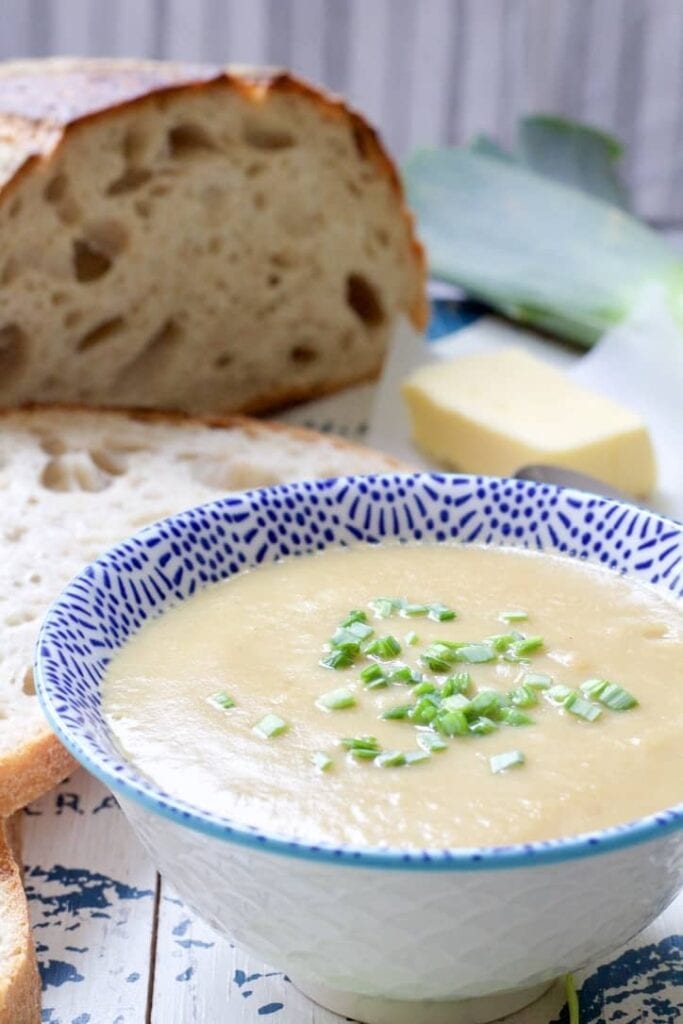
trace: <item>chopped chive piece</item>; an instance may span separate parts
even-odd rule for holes
[[[363,652],[367,655],[373,655],[387,661],[401,653],[401,646],[398,640],[390,635],[378,637],[366,644]]]
[[[573,691],[563,684],[556,684],[545,690],[545,697],[553,703],[557,705],[562,705],[566,699],[570,696]]]
[[[435,693],[437,688],[435,684],[426,680],[416,685],[413,691],[415,696],[420,696],[429,693]]]
[[[512,623],[526,621],[528,618],[528,614],[522,610],[510,610],[504,611],[499,615],[499,620],[506,623]]]
[[[422,683],[424,678],[421,673],[407,666],[400,667],[389,672],[387,677],[390,682],[402,682],[412,686],[413,685]]]
[[[407,705],[397,705],[387,709],[381,714],[381,718],[387,720],[400,720],[409,716],[409,714],[413,708],[412,704]]]
[[[565,709],[575,716],[585,721],[592,722],[599,718],[602,713],[602,709],[596,704],[587,700],[576,692],[572,692],[565,698],[564,705]]]
[[[355,759],[366,760],[374,760],[378,755],[380,751],[369,748],[354,748],[349,751],[349,755]]]
[[[276,714],[270,713],[264,716],[253,728],[254,732],[267,739],[276,737],[284,733],[288,728],[288,724]]]
[[[375,764],[381,767],[399,767],[406,764],[406,757],[404,753],[400,751],[385,751],[377,756],[375,760]]]
[[[374,632],[373,627],[365,622],[357,621],[344,628],[352,636],[360,640],[364,640],[371,636]]]
[[[321,772],[327,772],[332,768],[334,763],[332,758],[324,752],[320,751],[315,751],[311,757],[312,763],[317,770]]]
[[[468,727],[468,731],[475,735],[487,735],[497,730],[497,724],[490,718],[482,715],[469,722]]]
[[[515,634],[509,633],[507,634],[499,634],[488,637],[486,641],[496,652],[503,653],[509,649],[516,641]]]
[[[375,753],[379,753],[380,749],[379,743],[376,737],[370,736],[356,736],[352,737],[345,737],[340,740],[341,746],[348,750],[357,750],[361,749],[374,751]]]
[[[523,685],[509,692],[509,697],[513,705],[519,708],[526,708],[535,706],[538,701],[536,690],[531,686],[527,684]]]
[[[426,694],[417,704],[413,706],[408,717],[417,724],[428,725],[434,720],[438,713],[438,709]]]
[[[228,710],[235,707],[235,700],[225,691],[218,691],[212,695],[207,699],[210,704],[222,710]]]
[[[456,694],[467,694],[471,687],[472,683],[470,672],[461,672],[447,678],[444,683],[441,692],[443,698]]]
[[[422,604],[405,602],[401,610],[401,615],[408,617],[415,617],[426,616],[430,610],[429,606]]]
[[[434,720],[434,728],[439,732],[446,736],[466,735],[468,731],[468,722],[466,714],[463,710],[454,710],[440,713]]]
[[[580,689],[582,691],[583,695],[589,698],[599,698],[602,693],[609,684],[607,680],[596,678],[592,678],[581,684]]]
[[[386,618],[390,616],[400,609],[402,603],[400,600],[391,598],[378,598],[371,601],[369,605],[377,617],[382,618]]]
[[[366,688],[369,690],[374,690],[389,687],[389,680],[387,676],[382,676],[382,677],[370,682],[371,683],[366,684]]]
[[[427,649],[421,656],[421,661],[432,671],[438,674],[445,673],[450,671],[452,659],[447,659],[442,656],[432,653]]]
[[[323,667],[338,670],[344,669],[349,667],[353,664],[355,656],[344,650],[338,648],[331,651],[320,660],[320,663]]]
[[[414,631],[409,631],[404,638],[406,644],[410,646],[416,646],[419,642],[419,638],[418,634]]]
[[[526,657],[530,654],[534,653],[542,648],[544,644],[544,639],[540,636],[529,636],[515,641],[513,645],[508,649],[508,653],[515,659],[521,659]]]
[[[509,707],[501,709],[500,718],[508,725],[518,727],[533,724],[534,720],[517,707]]]
[[[376,663],[371,664],[367,665],[361,670],[360,675],[361,680],[364,684],[368,684],[380,680],[386,679],[384,671],[381,666]]]
[[[367,623],[367,613],[363,610],[352,610],[341,623],[341,627],[349,627],[356,623]]]
[[[356,703],[356,698],[353,692],[344,688],[340,688],[326,693],[320,696],[315,704],[320,708],[328,711],[339,710],[353,707]]]
[[[469,702],[468,709],[468,713],[473,717],[477,715],[497,715],[504,703],[504,698],[502,694],[495,690],[485,689],[478,692]]]
[[[431,756],[429,752],[425,751],[412,751],[405,754],[405,764],[408,765],[420,764],[430,760]]]
[[[419,732],[417,736],[417,744],[425,751],[432,753],[442,752],[448,749],[449,745],[447,741],[443,739],[440,735],[430,731],[431,732]]]
[[[442,699],[441,706],[445,711],[455,711],[468,709],[471,703],[470,699],[461,693],[456,693]]]
[[[486,643],[469,643],[458,647],[454,653],[454,660],[473,664],[486,663],[495,660],[496,653],[490,644]]]
[[[524,754],[518,750],[511,751],[495,755],[489,758],[489,763],[492,773],[499,773],[513,767],[524,765],[525,761]]]
[[[353,634],[350,629],[346,629],[338,628],[330,639],[330,644],[333,650],[338,650],[348,654],[351,658],[355,658],[360,652],[360,639]]]
[[[627,710],[639,705],[636,698],[626,690],[617,684],[608,683],[604,690],[598,695],[598,700],[605,706],[612,710],[618,711]]]
[[[429,606],[429,618],[435,621],[443,622],[444,621],[450,621],[456,618],[456,612],[452,609],[440,603],[435,603]]]
[[[545,690],[551,687],[553,682],[552,677],[544,673],[526,673],[523,678],[522,682],[524,686],[537,690]]]

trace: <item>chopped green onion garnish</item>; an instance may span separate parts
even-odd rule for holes
[[[401,646],[398,640],[390,635],[378,637],[366,644],[364,650],[364,654],[369,655],[373,655],[387,661],[401,653]]]
[[[523,765],[525,762],[524,754],[518,750],[511,751],[491,756],[489,759],[490,770],[494,773],[500,773],[510,768]]]
[[[324,667],[337,670],[349,668],[353,663],[356,656],[343,649],[334,649],[320,660],[320,664]]]
[[[353,692],[348,689],[341,688],[326,693],[320,696],[315,704],[322,709],[328,711],[345,709],[352,707],[356,704],[356,698]]]
[[[513,705],[520,708],[528,708],[536,705],[538,701],[536,690],[527,683],[509,692],[509,697]]]
[[[570,696],[573,691],[568,687],[562,684],[555,684],[546,690],[545,693],[546,698],[556,705],[562,705],[566,699]]]
[[[522,682],[524,686],[537,690],[545,690],[552,686],[553,681],[551,676],[544,673],[526,673],[523,678]]]
[[[385,618],[389,617],[401,608],[402,601],[391,598],[377,598],[369,603],[371,608],[376,615],[381,618]]]
[[[507,651],[508,656],[514,660],[522,659],[534,653],[543,647],[544,641],[542,637],[538,636],[529,636],[516,641]]]
[[[391,682],[402,682],[412,686],[413,685],[422,683],[424,678],[422,674],[408,666],[402,666],[388,672],[387,678]]]
[[[312,754],[311,760],[314,766],[318,771],[323,772],[329,771],[333,766],[333,759],[325,753],[321,751],[317,751]]]
[[[622,687],[616,684],[608,683],[598,697],[600,703],[612,710],[618,711],[627,710],[637,706],[638,702],[636,698]]]
[[[406,602],[401,609],[401,615],[408,617],[415,617],[426,616],[430,610],[429,606],[423,604],[411,603]]]
[[[370,736],[357,736],[353,737],[345,737],[340,740],[340,744],[347,750],[357,750],[361,749],[374,751],[375,753],[379,753],[380,749],[379,743],[376,737]]]
[[[509,707],[501,709],[500,717],[507,725],[514,726],[523,726],[533,724],[534,720],[517,707]]]
[[[419,732],[417,736],[417,744],[425,751],[432,753],[442,752],[448,749],[449,745],[440,735],[430,731],[431,732]]]
[[[381,767],[397,767],[405,765],[406,762],[406,758],[404,753],[400,751],[385,751],[377,756],[375,760],[375,764]]]
[[[365,685],[379,680],[386,680],[385,673],[381,666],[376,663],[368,664],[361,670],[360,675],[361,680]]]
[[[600,706],[587,700],[576,692],[572,692],[565,698],[564,703],[565,709],[575,716],[589,722],[594,722],[602,713]]]
[[[352,631],[353,627],[348,629],[338,628],[330,639],[330,644],[333,650],[338,650],[347,654],[352,658],[356,657],[360,651],[360,640]],[[362,628],[364,624],[359,624]]]
[[[426,694],[411,710],[408,717],[417,724],[428,725],[434,720],[438,713],[438,709]]]
[[[507,634],[499,634],[488,637],[486,642],[498,653],[503,653],[508,650],[517,639],[515,635],[511,633]]]
[[[413,691],[415,696],[420,696],[429,693],[435,693],[437,688],[435,683],[426,680],[416,685]]]
[[[235,707],[235,701],[226,691],[219,691],[207,698],[209,703],[222,710],[228,710]]]
[[[414,631],[409,631],[404,638],[406,644],[410,646],[416,646],[419,642],[419,638],[418,634]]]
[[[495,690],[485,689],[478,692],[475,697],[468,702],[468,714],[474,717],[477,715],[489,715],[496,716],[506,701],[503,695]]]
[[[455,710],[453,711],[446,711],[438,714],[434,721],[434,728],[439,732],[446,736],[466,735],[468,731],[468,720],[464,710]]]
[[[381,714],[381,718],[387,720],[400,720],[409,716],[409,714],[413,708],[412,704],[407,705],[398,705],[387,709]]]
[[[491,662],[495,659],[496,653],[491,645],[487,643],[469,643],[458,647],[454,654],[454,660],[474,664]]]
[[[372,626],[365,622],[357,621],[347,626],[342,628],[346,629],[347,633],[360,640],[364,640],[373,634],[374,630]]]
[[[349,751],[350,756],[356,759],[367,760],[374,760],[378,755],[379,751],[369,748],[354,748]]]
[[[355,623],[359,622],[363,623],[367,623],[367,613],[363,610],[352,610],[341,623],[341,627],[349,627]]]
[[[592,678],[581,684],[580,688],[584,696],[591,698],[599,698],[600,695],[609,684],[607,680],[596,678]]]
[[[469,722],[468,729],[469,732],[476,735],[486,735],[496,731],[497,727],[496,723],[491,718],[482,715]]]
[[[468,709],[470,707],[471,703],[470,699],[462,693],[455,693],[442,699],[441,708],[446,711],[456,711]]]
[[[423,763],[431,759],[430,753],[423,751],[412,751],[405,754],[405,765],[411,765]]]
[[[442,644],[431,644],[421,653],[420,660],[432,671],[438,673],[444,673],[450,670],[452,663],[455,659],[454,652]]]
[[[522,610],[510,610],[504,611],[499,615],[499,620],[506,623],[512,623],[524,621],[528,620],[528,614]]]
[[[276,737],[284,733],[288,728],[288,724],[276,714],[270,713],[262,718],[253,728],[254,732],[267,739]]]
[[[442,686],[441,695],[445,698],[455,694],[467,694],[471,687],[472,683],[470,672],[461,672],[447,678]]]
[[[440,603],[436,603],[429,606],[429,618],[435,621],[443,622],[444,621],[450,621],[456,618],[456,612],[452,609]]]

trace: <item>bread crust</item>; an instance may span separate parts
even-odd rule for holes
[[[0,431],[9,418],[20,412],[67,412],[82,413],[92,417],[112,414],[118,417],[129,417],[141,422],[185,425],[215,430],[238,430],[248,438],[279,434],[310,444],[318,444],[324,437],[325,443],[340,451],[372,452],[362,446],[338,437],[326,435],[308,429],[275,422],[251,419],[240,415],[190,415],[180,412],[168,412],[146,409],[94,408],[77,404],[30,404],[19,410],[10,409],[0,410]],[[0,817],[6,817],[36,799],[55,786],[77,767],[77,763],[61,744],[46,723],[43,729],[8,756],[0,760]],[[387,471],[408,471],[413,468],[389,456],[376,452],[377,458]]]
[[[10,957],[0,964],[0,1024],[36,1024],[40,1019],[40,984],[26,901],[19,870],[10,847],[6,823],[0,823],[0,906],[2,910],[2,926],[13,938]]]
[[[414,218],[405,203],[404,191],[395,165],[382,144],[377,133],[362,116],[342,100],[280,69],[226,68],[148,61],[69,58],[10,62],[0,67],[0,131],[12,145],[13,157],[9,165],[0,162],[0,199],[4,198],[40,161],[50,161],[71,135],[94,121],[111,118],[119,111],[150,104],[188,92],[207,90],[235,90],[256,106],[263,104],[271,94],[296,95],[315,105],[324,117],[349,123],[360,155],[373,163],[395,193],[409,242],[415,273],[415,294],[408,299],[405,311],[418,331],[426,327],[429,316],[426,282],[427,272],[425,252],[415,233]]]

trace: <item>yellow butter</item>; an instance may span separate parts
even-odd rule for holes
[[[459,358],[450,362],[436,362],[420,368],[405,381],[401,389],[409,410],[415,443],[437,461],[466,472],[508,476],[522,466],[533,463],[551,464],[590,474],[636,497],[647,496],[655,486],[656,472],[654,452],[647,428],[639,416],[612,400],[579,387],[559,371],[516,347]]]

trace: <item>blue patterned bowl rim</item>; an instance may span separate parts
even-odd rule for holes
[[[146,618],[145,601],[157,613],[204,585],[273,558],[318,550],[327,546],[378,542],[383,539],[498,544],[545,550],[599,563],[664,589],[679,600],[683,597],[683,526],[648,510],[581,492],[517,479],[426,473],[342,477],[278,485],[234,494],[159,521],[110,549],[75,577],[48,610],[36,647],[35,673],[38,696],[52,729],[77,760],[118,795],[177,824],[218,839],[282,855],[323,862],[402,870],[487,870],[575,860],[662,838],[683,826],[683,803],[615,827],[547,841],[488,847],[412,850],[309,843],[249,827],[173,797],[138,773],[114,748],[100,713],[99,684],[110,655]],[[104,602],[112,602],[108,626],[104,618]]]

